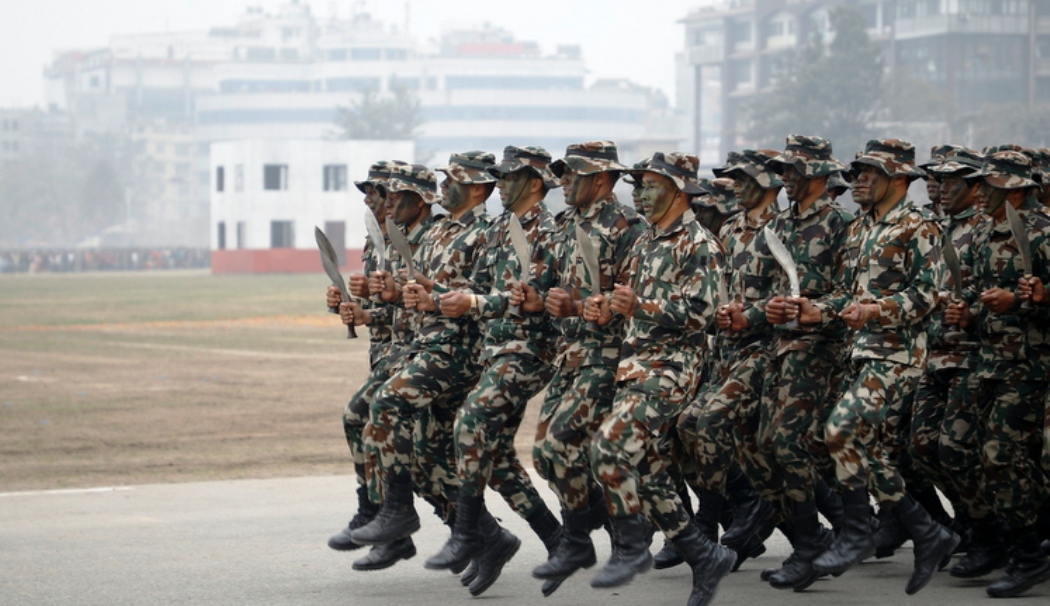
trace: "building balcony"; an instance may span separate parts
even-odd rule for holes
[[[720,63],[725,60],[725,55],[721,46],[696,46],[688,49],[687,56],[687,62],[692,65]]]
[[[899,18],[896,23],[897,39],[907,39],[940,35],[952,33],[975,34],[1028,34],[1029,24],[1027,17],[1006,15],[985,15],[952,14],[905,18]]]

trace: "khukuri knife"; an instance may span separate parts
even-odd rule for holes
[[[411,247],[405,235],[389,216],[386,219],[387,234],[394,248],[398,253],[402,260],[403,267],[407,270],[408,284],[415,283],[415,273]]]
[[[777,262],[782,268],[787,275],[790,287],[790,293],[792,297],[801,297],[800,285],[797,266],[792,256],[778,236],[767,225],[763,229],[769,250]],[[799,328],[800,324],[797,318],[788,323],[788,327],[793,328]]]
[[[508,229],[511,242],[517,256],[521,269],[519,280],[521,283],[526,284],[531,280],[531,248],[524,230],[517,215],[511,213],[510,221],[508,225]],[[516,317],[521,317],[521,313],[520,306],[514,305],[507,310],[509,314]]]
[[[963,291],[961,262],[953,244],[948,240],[942,247],[945,262],[949,270],[953,284],[953,302],[958,303],[963,301]],[[957,343],[962,341],[967,336],[965,332],[959,330],[958,326],[953,324],[949,328],[944,337],[945,341],[949,343]]]
[[[386,269],[386,246],[385,237],[379,224],[374,214],[371,210],[366,210],[365,215],[365,223],[369,238],[376,253],[376,270],[382,270]],[[380,303],[381,298],[379,293],[371,293],[371,299]]]
[[[601,293],[601,280],[599,258],[593,240],[579,224],[575,224],[575,234],[578,244],[584,267],[589,279],[584,285],[590,291],[588,296],[597,295]],[[595,322],[588,322],[588,326],[593,330],[600,330],[599,325]]]
[[[1026,227],[1023,220],[1012,205],[1008,201],[1004,201],[1004,205],[1006,210],[1006,216],[1009,226],[1018,248],[1022,263],[1025,279],[1031,278],[1033,274],[1033,270],[1029,239]],[[1025,300],[1020,307],[1027,309],[1031,307],[1030,300]]]
[[[338,267],[338,258],[335,250],[325,234],[320,228],[315,226],[315,239],[319,249],[323,268],[330,279],[333,285],[339,288],[344,302],[350,302],[351,298]],[[357,338],[356,331],[352,323],[348,327],[348,338]]]

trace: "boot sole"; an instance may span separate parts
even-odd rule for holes
[[[597,562],[596,554],[592,553],[589,558],[567,574],[561,571],[555,572],[542,572],[538,573],[536,568],[532,572],[532,576],[537,579],[545,580],[558,579],[564,579],[581,569],[591,569]]]
[[[990,587],[986,588],[986,592],[990,597],[997,598],[1008,598],[1017,597],[1028,591],[1033,587],[1050,579],[1050,569],[1042,574],[1028,580],[1024,583],[1015,587],[1008,591],[993,591]]]
[[[551,595],[560,587],[567,577],[561,577],[557,578],[546,579],[541,589],[541,591],[544,597],[548,597]]]
[[[356,562],[352,564],[352,569],[358,571],[369,572],[383,570],[391,567],[401,561],[411,559],[417,555],[417,551],[414,545],[409,550],[398,555],[398,557],[386,562],[384,562],[377,564],[366,564],[360,565]]]
[[[653,565],[653,560],[650,554],[646,551],[639,559],[639,560],[628,565],[633,571],[625,578],[617,578],[606,580],[600,579],[601,572],[592,580],[590,584],[592,588],[610,588],[617,587],[629,584],[635,576],[649,571]]]
[[[991,574],[997,570],[1005,568],[1008,563],[1008,559],[1004,557],[997,560],[987,566],[974,570],[969,571],[963,570],[957,570],[957,566],[952,568],[949,573],[953,578],[968,579],[980,578]]]

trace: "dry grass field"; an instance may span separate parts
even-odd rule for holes
[[[213,276],[204,271],[142,273],[0,276],[0,491],[205,480],[350,473],[340,416],[345,402],[367,374],[367,330],[357,341],[345,339],[345,327],[323,309],[324,275]],[[531,426],[521,432],[529,444]]]

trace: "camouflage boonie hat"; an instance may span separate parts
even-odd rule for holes
[[[635,163],[631,168],[627,170],[623,180],[633,185],[641,179],[641,173],[645,172],[645,169],[652,158],[652,155],[640,161]]]
[[[697,170],[699,163],[698,158],[694,155],[677,152],[666,153],[657,151],[649,160],[642,172],[651,172],[671,179],[681,191],[691,196],[703,193],[698,182]]]
[[[830,174],[826,184],[826,190],[837,195],[841,195],[850,189],[851,186],[850,181],[852,178],[849,171],[841,171]]]
[[[996,152],[986,157],[984,163],[979,171],[971,176],[975,178],[980,177],[991,186],[1001,189],[1016,189],[1028,187],[1038,187],[1039,185],[1035,178],[1030,158],[1020,151],[1007,150]]]
[[[723,176],[731,177],[732,173],[739,171],[753,178],[763,190],[783,187],[783,183],[769,164],[771,160],[779,156],[779,151],[768,149],[753,150],[746,149],[739,153],[736,162],[725,167],[722,172]]]
[[[927,171],[936,178],[957,175],[966,178],[975,178],[975,174],[980,171],[984,161],[984,156],[977,151],[958,146],[953,146],[952,150],[944,157],[939,165],[930,166]]]
[[[560,187],[560,182],[554,175],[550,169],[550,165],[552,158],[549,152],[542,147],[534,146],[517,147],[508,145],[504,149],[502,162],[488,169],[489,173],[498,179],[505,175],[527,168],[541,178],[545,186],[550,189]]]
[[[944,162],[946,157],[950,155],[955,151],[964,148],[961,146],[946,144],[932,146],[930,154],[930,159],[926,162],[919,164],[919,167],[928,171],[932,167],[937,166]]]
[[[859,173],[861,166],[873,166],[878,168],[891,178],[904,176],[913,179],[925,176],[925,172],[915,165],[915,148],[910,142],[898,139],[869,140],[863,153],[859,154],[852,164],[855,170]]]
[[[700,189],[705,193],[693,199],[695,204],[702,207],[714,207],[721,215],[731,215],[738,211],[733,180],[725,177],[720,177],[713,180],[703,179],[699,181]]]
[[[771,159],[771,168],[781,173],[784,165],[791,166],[806,178],[817,178],[827,176],[847,169],[847,167],[832,156],[832,145],[829,139],[823,137],[792,134],[787,137],[784,151]]]
[[[1002,151],[1010,151],[1023,152],[1024,148],[1019,145],[1010,143],[991,146],[986,146],[981,152],[986,156],[990,156],[995,153]]]
[[[619,163],[616,144],[610,141],[591,141],[567,146],[565,157],[556,161],[551,164],[551,170],[560,178],[564,173],[567,166],[571,168],[579,175],[587,175],[610,171],[628,171],[627,167]]]
[[[401,164],[392,166],[389,176],[385,181],[381,181],[376,185],[383,193],[392,192],[410,191],[419,194],[427,204],[437,203],[440,199],[438,193],[437,180],[433,171],[420,164]]]
[[[369,168],[367,180],[358,181],[354,181],[355,186],[363,193],[367,193],[365,190],[366,186],[377,186],[379,182],[388,178],[393,166],[406,164],[405,162],[394,160],[382,160],[372,164]]]
[[[492,153],[476,150],[459,153],[453,153],[450,157],[448,166],[435,168],[435,171],[439,171],[444,173],[455,182],[469,185],[478,184],[495,183],[497,179],[488,170],[495,166],[495,157]]]
[[[712,172],[716,178],[722,178],[731,166],[732,166],[739,162],[741,157],[741,153],[737,151],[729,151],[727,154],[725,163],[721,165],[713,167]]]

